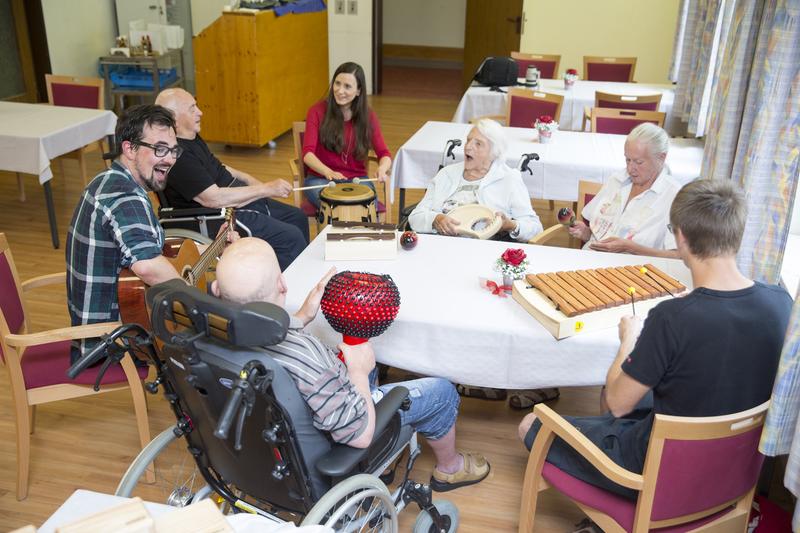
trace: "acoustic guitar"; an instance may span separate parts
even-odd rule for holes
[[[227,243],[228,231],[218,235],[201,255],[195,242],[188,239],[170,239],[165,243],[163,253],[187,284],[194,286],[202,291],[206,291],[206,272],[214,259],[218,257]],[[120,312],[120,320],[124,323],[137,323],[149,329],[150,321],[145,302],[145,290],[149,287],[131,270],[127,268],[121,271],[119,276],[117,293]],[[225,220],[231,229],[234,225],[234,208],[227,208],[225,214]]]

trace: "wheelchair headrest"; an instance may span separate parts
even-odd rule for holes
[[[284,341],[289,325],[289,316],[281,307],[265,302],[257,302],[240,304],[224,301],[187,285],[181,280],[175,279],[150,287],[146,293],[146,302],[151,312],[151,322],[155,334],[164,342],[172,342],[177,328],[190,335],[201,334],[219,339],[235,346],[250,347],[274,345]]]

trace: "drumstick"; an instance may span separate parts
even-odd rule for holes
[[[380,181],[376,178],[362,178],[356,177],[352,179],[352,183],[355,184],[359,184],[363,182],[369,182]]]
[[[311,186],[299,187],[293,188],[293,191],[302,191],[307,190],[327,188],[331,188],[336,186],[336,183],[330,180],[327,184]]]

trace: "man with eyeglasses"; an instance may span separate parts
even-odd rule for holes
[[[199,135],[202,113],[193,96],[182,88],[170,88],[161,92],[155,102],[169,109],[175,114],[178,143],[184,150],[184,155],[173,168],[165,195],[169,205],[175,208],[205,207],[209,208],[236,207],[236,220],[250,230],[253,236],[267,241],[275,251],[282,271],[305,249],[309,241],[308,221],[304,213],[296,207],[273,199],[287,197],[292,191],[292,185],[285,180],[279,179],[264,183],[247,173],[223,164],[214,156],[205,142]]]
[[[149,286],[180,276],[172,265],[163,255],[164,234],[148,198],[148,191],[161,191],[166,187],[167,175],[182,151],[176,140],[175,122],[171,111],[156,105],[141,105],[129,108],[119,118],[115,133],[118,152],[110,168],[99,174],[87,185],[75,210],[67,235],[66,254],[68,307],[72,326],[120,320],[116,281],[122,268],[129,268]],[[72,354],[73,362],[93,346],[96,341],[84,341],[74,343]]]

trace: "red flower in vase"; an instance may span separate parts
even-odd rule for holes
[[[567,69],[565,73],[568,75],[572,75],[577,76],[577,74],[578,74],[576,69],[570,68],[571,69]]]
[[[501,259],[507,263],[513,266],[519,266],[526,258],[526,253],[521,249],[511,249],[509,248],[502,254]]]
[[[548,115],[543,115],[538,117],[537,121],[538,123],[549,124],[554,122],[554,120],[552,116]]]

